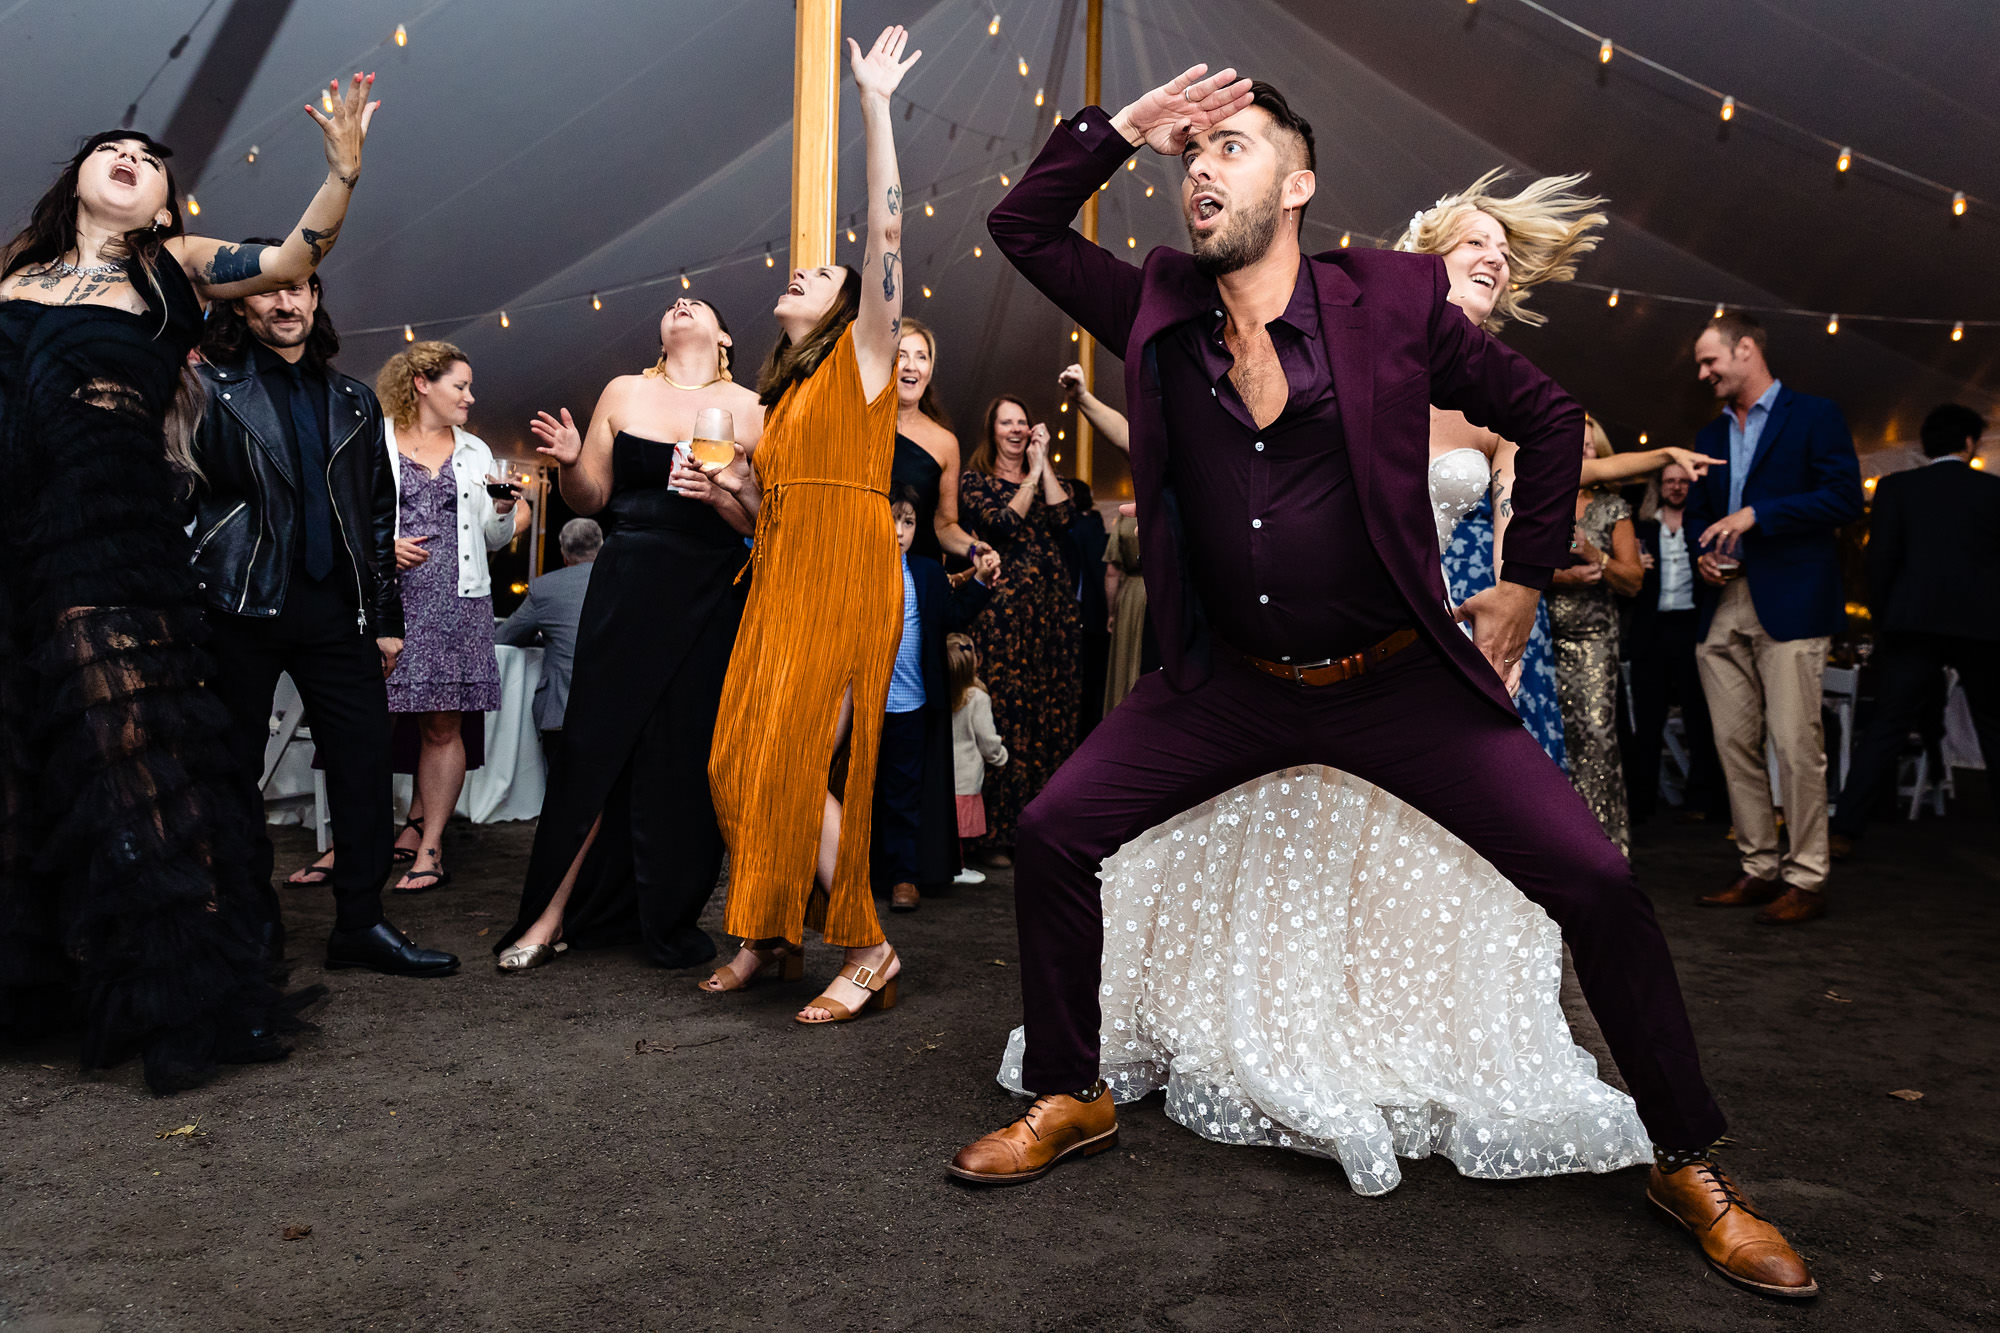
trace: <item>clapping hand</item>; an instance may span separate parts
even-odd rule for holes
[[[543,442],[535,450],[550,457],[559,465],[565,467],[573,466],[580,457],[583,441],[567,408],[560,410],[560,419],[545,412],[538,412],[535,419],[530,422],[530,431]]]
[[[330,81],[328,92],[334,108],[330,117],[308,103],[304,109],[323,130],[325,155],[330,173],[351,190],[360,173],[362,150],[372,117],[381,102],[366,100],[376,76],[357,72],[352,78],[348,89],[343,95],[338,79]]]
[[[874,94],[886,99],[895,91],[907,71],[923,55],[920,48],[905,60],[901,58],[908,40],[907,30],[899,25],[893,25],[884,29],[866,55],[852,38],[847,39],[852,70],[858,90],[864,95]]]
[[[971,558],[973,577],[989,589],[996,585],[1001,572],[1001,561],[996,551],[989,546],[976,546],[972,549]]]
[[[1038,423],[1031,429],[1026,454],[1028,481],[1039,481],[1048,468],[1050,437],[1047,427]]]
[[[1249,107],[1253,99],[1251,80],[1237,78],[1235,69],[1229,67],[1212,77],[1205,77],[1208,65],[1197,64],[1166,84],[1147,93],[1114,116],[1112,124],[1131,143],[1143,142],[1165,156],[1180,156],[1189,136],[1199,133]]]

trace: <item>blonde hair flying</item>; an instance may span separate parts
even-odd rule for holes
[[[1494,168],[1460,193],[1442,198],[1432,208],[1416,213],[1395,249],[1442,256],[1456,246],[1471,215],[1480,211],[1492,217],[1505,232],[1510,254],[1511,282],[1498,293],[1492,314],[1481,327],[1496,333],[1511,319],[1536,327],[1546,322],[1546,316],[1524,307],[1529,292],[1541,283],[1569,281],[1576,276],[1575,260],[1595,249],[1600,239],[1595,233],[1609,222],[1606,214],[1597,210],[1608,201],[1600,197],[1584,197],[1574,192],[1587,178],[1587,173],[1541,178],[1511,196],[1493,192],[1506,176],[1505,168]]]

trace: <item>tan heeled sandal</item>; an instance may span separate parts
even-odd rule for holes
[[[833,1015],[829,1018],[815,1019],[795,1015],[795,1021],[805,1025],[818,1025],[850,1021],[861,1016],[872,1007],[885,1012],[897,1004],[899,975],[885,979],[882,974],[898,959],[893,947],[888,959],[876,967],[851,963],[837,975],[869,991],[869,995],[858,1008],[851,1009],[823,993],[804,1007],[828,1010]]]
[[[772,944],[755,944],[746,940],[743,946],[761,961],[748,980],[739,980],[736,973],[727,967],[718,968],[710,977],[697,986],[703,993],[718,994],[744,989],[763,978],[776,967],[775,979],[791,983],[802,979],[804,968],[804,945],[794,945],[782,939]]]

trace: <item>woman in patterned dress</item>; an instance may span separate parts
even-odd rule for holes
[[[1547,601],[1554,640],[1557,684],[1572,782],[1620,850],[1629,853],[1629,816],[1617,731],[1619,617],[1616,597],[1636,595],[1644,575],[1629,504],[1613,489],[1586,483],[1578,492],[1575,563],[1554,573]],[[1587,459],[1609,458],[1612,448],[1601,424],[1587,416],[1583,449]]]
[[[377,392],[384,408],[386,447],[400,496],[395,548],[406,620],[405,648],[387,683],[391,713],[417,714],[422,742],[409,823],[422,834],[413,862],[392,891],[425,892],[450,883],[441,859],[442,832],[459,800],[467,766],[462,714],[496,710],[501,699],[487,552],[502,548],[515,537],[514,498],[496,499],[485,488],[497,479],[494,458],[484,442],[462,428],[473,403],[471,367],[461,351],[448,342],[417,342],[390,359],[378,374]]]
[[[1019,815],[1075,747],[1080,713],[1082,625],[1061,543],[1075,513],[1073,484],[1052,471],[1047,427],[1034,423],[1021,399],[1003,395],[988,405],[983,436],[960,479],[960,520],[998,550],[1003,573],[988,607],[973,627],[997,726],[1011,759],[1007,766],[989,771],[987,787],[988,832],[981,845],[991,865],[1008,867]]]

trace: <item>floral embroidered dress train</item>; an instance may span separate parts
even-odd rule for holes
[[[1141,835],[1103,864],[1102,1073],[1120,1103],[1164,1089],[1170,1117],[1216,1142],[1281,1147],[1338,1159],[1358,1194],[1383,1194],[1401,1182],[1398,1159],[1443,1154],[1466,1175],[1497,1179],[1615,1169],[1651,1160],[1651,1147],[1629,1097],[1598,1079],[1594,1058],[1574,1044],[1558,999],[1562,965],[1561,933],[1545,913],[1458,839],[1389,793],[1338,770],[1304,766],[1252,780]],[[1484,494],[1483,480],[1466,475],[1471,459],[1446,455],[1431,470],[1441,543]],[[1014,1030],[999,1081],[1021,1092],[1022,1032]]]

